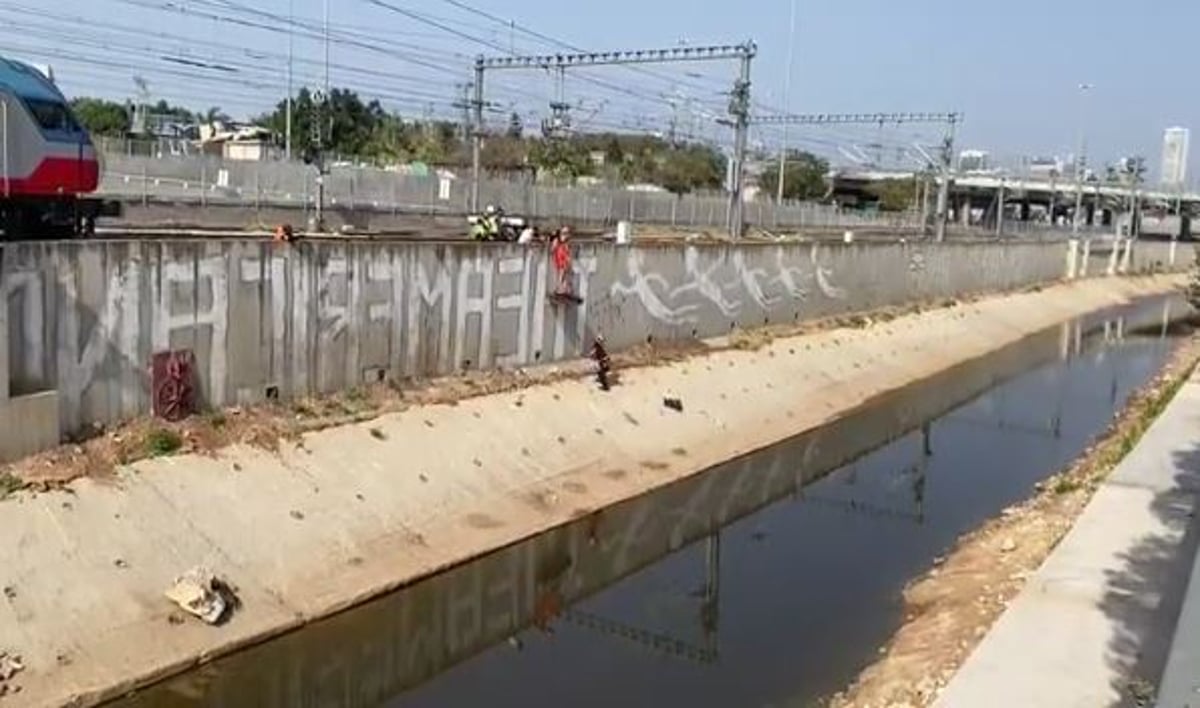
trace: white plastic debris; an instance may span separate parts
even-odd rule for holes
[[[202,567],[197,567],[180,576],[166,592],[166,597],[177,604],[182,609],[211,625],[216,625],[221,621],[229,608],[229,603],[222,591],[223,585],[212,571]]]
[[[15,677],[25,669],[21,656],[7,651],[0,650],[0,697],[13,693],[20,692],[21,688],[15,684]]]

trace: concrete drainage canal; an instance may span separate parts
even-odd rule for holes
[[[846,687],[901,624],[901,590],[964,534],[1032,493],[1036,484],[1076,458],[1135,390],[1154,376],[1171,350],[1168,324],[1186,309],[1177,299],[1156,299],[1073,322],[885,397],[827,426],[561,527],[272,641],[215,662],[116,702],[124,706],[652,706],[806,706]]]

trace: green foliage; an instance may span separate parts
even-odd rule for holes
[[[25,488],[26,484],[20,479],[7,472],[0,473],[0,500]]]
[[[919,190],[918,183],[910,179],[892,179],[870,185],[868,192],[879,200],[879,208],[883,211],[890,211],[894,212],[905,211],[913,207],[918,198]]]
[[[149,431],[146,435],[144,442],[146,454],[151,457],[159,457],[169,455],[180,449],[183,444],[182,438],[176,431],[165,428],[156,428]]]
[[[439,163],[449,160],[458,148],[455,126],[441,122],[425,123],[407,122],[399,115],[386,111],[378,101],[364,102],[356,92],[346,89],[332,89],[327,105],[321,106],[321,136],[328,154],[378,163],[394,163],[415,161]],[[312,93],[305,87],[294,97],[292,108],[292,147],[294,154],[303,155],[315,147],[314,124],[317,118],[317,104]],[[287,100],[280,102],[272,113],[260,117],[254,121],[281,137],[286,135]]]
[[[555,175],[574,179],[591,173],[593,166],[588,148],[579,141],[545,140],[533,144],[530,149],[530,162],[540,169]]]
[[[71,100],[71,108],[79,123],[91,134],[96,136],[123,137],[129,129],[130,118],[127,109],[124,105],[111,101],[87,97]]]
[[[615,136],[611,136],[608,141],[605,147],[605,161],[608,166],[618,167],[624,163],[626,159],[625,153],[619,141]]]
[[[214,106],[209,108],[205,113],[196,115],[200,122],[209,124],[218,122],[223,123],[228,123],[232,122],[232,118],[219,107]]]
[[[784,198],[791,200],[811,200],[823,198],[827,193],[826,175],[829,171],[829,163],[822,158],[804,151],[796,151],[789,154],[785,168]],[[759,187],[769,195],[773,196],[778,193],[779,162],[776,160],[765,165],[759,179]]]
[[[1195,309],[1200,310],[1200,248],[1196,248],[1194,260],[1189,276],[1189,281],[1185,290],[1185,296],[1189,304]]]
[[[582,134],[554,140],[526,136],[520,114],[511,113],[506,127],[485,137],[482,158],[485,168],[507,171],[529,169],[569,179],[595,175],[614,182],[658,184],[676,194],[721,187],[726,159],[717,149],[702,145],[673,145],[658,137],[634,134]],[[378,101],[366,101],[349,89],[332,89],[328,102],[318,107],[314,93],[303,88],[292,99],[292,152],[299,157],[315,153],[319,120],[321,142],[329,159],[346,159],[385,165],[413,162],[468,165],[469,151],[460,136],[460,126],[446,121],[409,121],[385,109]],[[130,120],[123,105],[98,99],[82,98],[73,102],[82,123],[95,135],[124,135]],[[230,122],[227,114],[217,105],[198,113],[160,101],[148,108],[152,114],[173,116],[181,122]],[[286,137],[288,102],[284,99],[270,112],[251,121],[271,131],[281,143]],[[604,154],[604,168],[599,172],[591,156],[597,153]]]
[[[507,134],[501,136],[493,136],[484,141],[482,156],[482,161],[485,166],[490,169],[512,170],[524,167],[529,159],[530,149],[529,144],[524,139]]]
[[[202,114],[195,114],[187,108],[171,105],[166,101],[160,99],[158,102],[149,106],[148,110],[151,115],[169,117],[180,123],[190,123],[196,120],[202,119]]]
[[[507,136],[512,139],[519,140],[522,138],[523,132],[523,124],[520,115],[516,112],[512,112],[510,116],[507,132]]]
[[[680,195],[700,189],[718,188],[721,184],[724,171],[724,159],[715,151],[705,146],[687,146],[670,150],[661,157],[656,182],[672,193]]]

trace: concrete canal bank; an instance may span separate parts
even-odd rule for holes
[[[1182,306],[1158,298],[1073,320],[879,398],[821,427],[565,524],[279,638],[221,659],[112,704],[112,708],[188,708],[328,706],[469,707],[688,705],[694,707],[815,705],[843,687],[894,633],[909,627],[900,589],[966,531],[1032,491],[1034,485],[1079,453],[1179,344],[1161,335],[1164,320],[1187,312]],[[874,696],[853,706],[892,705]]]
[[[547,301],[557,281],[544,249],[466,244],[313,241],[285,247],[254,240],[163,242],[118,241],[4,245],[0,251],[0,277],[8,304],[0,313],[0,459],[25,455],[92,428],[149,413],[156,385],[149,373],[155,356],[175,351],[190,362],[199,405],[216,407],[346,390],[368,383],[474,370],[509,369],[580,357],[596,334],[605,336],[613,352],[647,341],[668,342],[714,337],[767,324],[783,324],[874,308],[1019,289],[1074,277],[1180,269],[1191,261],[1169,244],[1026,242],[958,244],[758,244],[618,247],[590,243],[577,249],[571,282],[584,303],[569,307]]]
[[[625,372],[622,385],[607,395],[578,380],[386,416],[374,422],[307,435],[302,445],[273,454],[246,448],[231,448],[214,457],[185,456],[138,463],[112,483],[76,482],[71,493],[18,497],[3,504],[0,519],[0,583],[6,590],[0,609],[0,639],[27,661],[19,694],[5,699],[7,705],[92,704],[347,608],[441,570],[563,524],[837,419],[878,397],[1080,315],[1174,289],[1183,281],[1178,275],[1147,278],[1090,280],[923,313],[860,330],[841,330],[775,342],[757,351],[728,351],[678,363]],[[174,623],[162,592],[175,576],[197,564],[208,565],[237,584],[244,607],[222,628]],[[459,638],[485,632],[485,613],[466,599],[450,633]],[[510,607],[513,618],[530,611],[531,596],[495,590],[480,576],[486,603]],[[754,479],[743,493],[768,498],[774,479]],[[663,406],[667,394],[683,400],[682,413]],[[815,445],[803,451],[801,463],[820,452]],[[804,463],[776,474],[802,475]]]

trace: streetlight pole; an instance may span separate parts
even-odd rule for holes
[[[790,12],[788,58],[785,76],[785,86],[783,100],[785,110],[790,110],[789,104],[794,58],[796,18],[796,0],[791,0]],[[777,183],[777,204],[783,203],[785,191],[787,154],[788,150],[788,123],[783,125],[783,135],[779,161],[779,171]]]
[[[1086,163],[1086,140],[1084,128],[1084,100],[1087,92],[1093,88],[1092,84],[1082,83],[1078,85],[1079,91],[1077,123],[1077,147],[1075,163],[1075,176],[1076,198],[1073,220],[1073,233],[1076,237],[1079,233],[1083,204],[1083,173]]]

